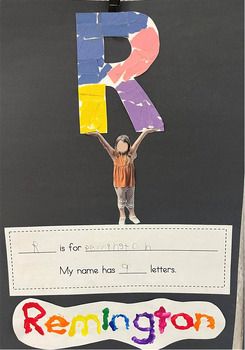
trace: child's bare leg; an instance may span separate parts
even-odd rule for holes
[[[134,209],[129,209],[129,217],[130,221],[134,223],[135,224],[139,224],[140,222],[140,221],[136,215]]]
[[[129,212],[129,216],[136,216],[134,208],[128,208]]]
[[[115,188],[116,194],[117,194],[117,198],[119,213],[119,224],[124,226],[126,218],[125,212],[126,198],[125,189],[123,188]]]
[[[125,213],[125,209],[123,208],[119,208],[119,220],[118,224],[121,225],[125,225],[126,218]]]
[[[127,207],[129,212],[129,217],[130,221],[131,221],[135,224],[139,224],[140,222],[140,221],[137,217],[135,213],[134,204],[134,198],[135,188],[133,187],[129,187],[126,194],[127,203]]]
[[[119,212],[120,218],[125,218],[126,214],[125,216],[125,209],[123,208],[119,208]]]

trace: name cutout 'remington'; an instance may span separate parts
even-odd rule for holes
[[[182,339],[210,339],[215,338],[221,333],[225,326],[225,318],[217,306],[209,302],[200,301],[178,302],[167,299],[156,299],[149,301],[130,304],[111,302],[99,302],[69,307],[64,308],[38,299],[25,299],[18,304],[13,315],[13,328],[18,339],[25,344],[35,348],[46,349],[60,349],[112,339],[129,344],[141,349],[159,349]]]
[[[153,63],[159,54],[160,44],[159,36],[157,28],[151,18],[144,14],[136,12],[104,13],[76,13],[77,52],[78,86],[80,131],[81,134],[97,131],[101,133],[107,133],[106,86],[113,87],[117,92],[130,118],[135,130],[139,132],[146,128],[155,128],[160,131],[164,131],[163,121],[159,113],[150,99],[135,78],[146,72]],[[104,60],[104,37],[121,37],[128,38],[131,48],[131,53],[127,59],[121,62],[113,63],[106,63]]]

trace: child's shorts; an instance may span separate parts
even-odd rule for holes
[[[129,209],[133,209],[134,207],[134,201],[135,187],[115,187],[115,189],[117,196],[118,201],[117,201],[119,210],[120,209],[124,209],[125,207]]]

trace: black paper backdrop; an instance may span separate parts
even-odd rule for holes
[[[227,320],[227,327],[216,340],[188,340],[175,343],[166,348],[173,349],[228,349],[232,346],[235,306],[237,269],[243,178],[242,132],[243,128],[243,17],[243,0],[144,0],[122,4],[121,11],[134,10],[145,13],[154,20],[160,32],[161,50],[157,60],[145,74],[137,78],[164,117],[167,132],[149,135],[140,148],[136,164],[137,172],[136,209],[143,223],[170,224],[233,224],[232,278],[231,295],[167,294],[130,294],[45,296],[41,299],[66,306],[102,300],[133,302],[162,297],[183,301],[202,300],[213,302],[221,309]],[[11,321],[14,308],[24,297],[9,297],[6,255],[3,226],[18,226],[88,224],[113,224],[117,222],[116,199],[112,185],[112,162],[97,140],[79,134],[77,92],[76,57],[75,12],[107,11],[109,5],[104,2],[91,2],[83,0],[1,0],[1,44],[2,48],[1,75],[1,211],[2,222],[0,265],[1,270],[0,293],[0,348],[27,348],[14,336]],[[117,135],[126,133],[133,139],[137,137],[117,94],[113,89],[107,88],[109,133],[106,138],[113,143]],[[106,57],[109,62],[124,59],[129,52],[129,45],[125,39],[106,39]],[[83,348],[130,348],[126,344],[110,341],[88,345]]]

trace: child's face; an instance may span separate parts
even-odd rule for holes
[[[124,142],[125,141],[120,140],[117,144],[116,148],[118,152],[122,153],[126,153],[128,151],[129,147],[128,143]]]

